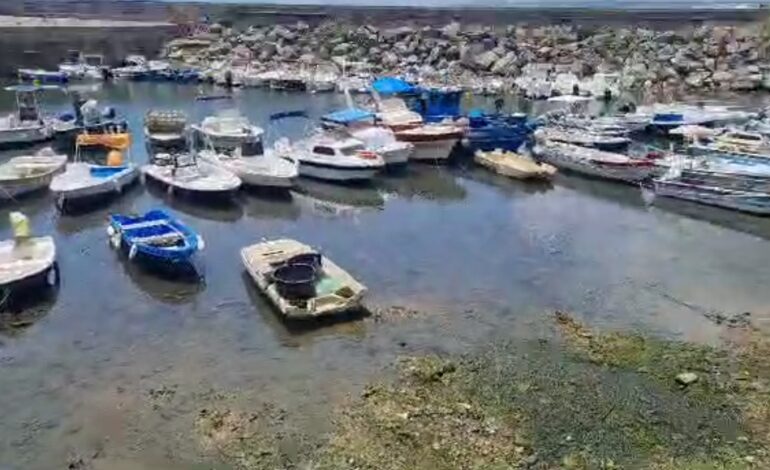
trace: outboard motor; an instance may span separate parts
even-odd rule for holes
[[[263,144],[261,139],[255,139],[255,140],[244,142],[241,146],[241,155],[245,157],[252,156],[260,156],[264,154]]]
[[[612,97],[612,91],[608,88],[609,89],[605,89],[604,93],[604,97],[603,95],[605,101],[611,101]]]

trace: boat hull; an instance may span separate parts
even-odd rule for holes
[[[172,168],[168,167],[149,164],[142,167],[141,171],[144,178],[148,179],[165,188],[170,193],[204,197],[229,198],[241,187],[241,180],[231,173],[207,164],[207,168],[212,169],[210,174],[196,179],[185,178],[180,174],[179,178],[172,174]],[[204,166],[200,162],[198,166]]]
[[[46,125],[14,129],[8,129],[0,130],[0,147],[4,147],[25,146],[47,141],[52,138],[52,132],[50,127]]]
[[[126,189],[137,181],[139,174],[138,168],[132,166],[108,178],[88,181],[82,180],[78,173],[89,172],[91,165],[84,163],[72,163],[67,166],[64,173],[57,175],[51,183],[50,188],[55,197],[56,205],[59,210],[66,211],[90,205],[106,202],[123,193]]]
[[[730,190],[715,187],[694,185],[671,181],[655,180],[654,185],[655,196],[665,197],[686,200],[700,204],[720,207],[732,210],[770,217],[770,193]]]
[[[592,177],[600,178],[629,183],[637,183],[648,179],[660,173],[661,169],[653,164],[646,162],[634,162],[627,164],[605,164],[586,158],[573,157],[554,148],[548,147],[536,146],[534,152],[541,160],[559,168]]]
[[[409,158],[410,160],[427,162],[446,161],[449,157],[458,140],[457,138],[452,138],[448,139],[427,141],[411,141],[415,148]]]
[[[0,201],[7,200],[11,200],[29,194],[47,189],[55,176],[63,171],[66,161],[66,157],[62,156],[62,160],[61,165],[57,168],[52,168],[49,172],[34,176],[22,178],[15,180],[0,180]]]
[[[299,175],[305,177],[328,181],[341,182],[357,182],[368,181],[374,178],[380,170],[379,167],[342,166],[305,160],[300,160],[299,165]]]

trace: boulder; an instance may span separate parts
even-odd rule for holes
[[[481,54],[480,54],[475,57],[474,62],[475,68],[482,70],[488,70],[500,59],[498,55],[493,51],[487,51]]]
[[[330,53],[334,56],[340,56],[345,55],[355,48],[353,44],[347,43],[340,43],[333,47]]]
[[[491,70],[494,73],[500,75],[508,75],[512,68],[514,68],[516,63],[517,58],[516,53],[511,51],[496,61],[493,66]]]
[[[692,72],[685,78],[685,84],[689,87],[695,89],[699,89],[703,87],[705,81],[710,75],[710,73],[705,71],[698,71]]]
[[[398,56],[394,53],[390,51],[387,51],[382,54],[381,62],[383,66],[390,67],[394,67],[398,64],[399,60]]]
[[[459,22],[454,21],[450,23],[441,28],[441,34],[448,38],[453,39],[457,38],[461,30],[461,26]]]
[[[402,26],[402,27],[386,29],[387,30],[382,31],[382,36],[387,40],[393,40],[400,39],[409,36],[415,33],[414,28],[407,26]]]

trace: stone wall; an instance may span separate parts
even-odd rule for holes
[[[103,54],[107,64],[117,64],[128,54],[141,54],[151,57],[158,56],[164,43],[172,38],[176,30],[171,26],[157,26],[147,27],[109,27],[111,28],[87,27],[49,28],[45,29],[20,27],[0,28],[0,49],[3,53],[0,57],[0,76],[5,77],[15,76],[17,68],[36,68],[55,69],[70,50],[79,50],[85,53]]]

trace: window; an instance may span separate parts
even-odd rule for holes
[[[334,150],[332,148],[320,146],[316,146],[315,148],[314,146],[313,152],[318,154],[325,155],[330,155],[330,156],[335,154]]]

